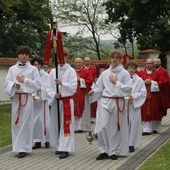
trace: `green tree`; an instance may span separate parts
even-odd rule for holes
[[[63,38],[64,46],[68,48],[69,50],[69,58],[71,59],[75,59],[73,58],[79,57],[83,58],[87,55],[91,55],[95,52],[91,50],[92,43],[93,43],[92,39],[88,37],[84,37],[76,35],[72,36],[74,35],[68,35],[67,37],[63,36]]]
[[[56,17],[59,21],[60,22],[70,26],[72,25],[76,26],[75,25],[79,27],[79,32],[78,30],[77,35],[82,36],[84,32],[85,33],[90,33],[91,37],[90,40],[90,45],[85,47],[88,47],[88,50],[90,50],[94,51],[97,55],[99,60],[101,59],[100,50],[101,52],[100,44],[101,40],[101,36],[104,31],[106,15],[104,7],[102,5],[105,0],[78,0],[80,1],[74,0],[68,0],[70,1],[64,0],[57,0],[59,1],[54,1],[52,5],[54,13],[55,13],[57,17]]]
[[[170,26],[169,28],[170,22],[170,1],[168,0],[161,0],[157,1],[153,0],[117,0],[111,1],[113,0],[108,0],[104,5],[108,14],[108,18],[107,22],[115,23],[113,22],[119,23],[119,28],[121,36],[120,42],[121,41],[126,42],[128,39],[132,44],[136,38],[136,40],[139,45],[140,50],[142,50],[150,48],[154,48],[163,51],[168,51],[170,48],[170,40],[166,37],[170,37]]]
[[[44,44],[45,39],[44,36],[43,31],[51,29],[49,28],[50,20],[52,17],[52,11],[50,5],[50,1],[48,0],[40,0],[42,1],[34,0],[31,1],[27,0],[18,0],[14,1],[2,1],[0,8],[0,25],[1,23],[0,32],[0,56],[6,57],[5,56],[15,57],[16,55],[16,50],[18,46],[23,45],[27,45],[32,48],[33,52],[40,56],[43,54]]]
[[[70,36],[63,36],[63,38],[64,46],[68,48],[69,50],[69,59],[73,60],[74,59],[77,57],[84,58],[85,56],[89,56],[93,59],[97,60],[98,58],[97,53],[96,55],[95,51],[91,50],[91,46],[93,45],[93,41],[92,38],[88,37],[76,36],[72,36],[68,35]],[[100,44],[100,48],[105,50],[100,50],[100,54],[102,59],[106,59],[108,58],[108,54],[111,48],[112,49],[113,47],[112,40],[101,40]]]

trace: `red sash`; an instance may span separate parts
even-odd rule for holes
[[[46,137],[46,101],[43,102],[44,108],[44,134]]]
[[[63,97],[62,99],[62,97],[58,100],[63,100],[63,109],[64,117],[63,115],[64,122],[63,120],[64,124],[64,134],[65,136],[70,135],[70,123],[72,123],[71,120],[71,110],[70,103],[70,99],[72,99],[72,95],[71,97]]]
[[[21,107],[25,107],[27,103],[28,99],[28,93],[15,93],[18,94],[19,103],[18,108],[18,113],[17,118],[15,122],[15,124],[18,124],[20,116],[20,113]],[[22,102],[22,95],[26,95],[26,99],[24,105]]]
[[[123,112],[125,108],[125,99],[122,97],[113,97],[103,96],[101,97],[106,98],[115,99],[116,100],[117,112],[117,128],[119,132],[120,130],[120,120],[119,113]],[[123,108],[121,109],[119,105],[119,99],[123,99]],[[127,115],[128,119],[127,117],[128,123],[129,126],[129,110],[128,113],[128,117]],[[128,111],[129,109],[129,102],[128,104]]]

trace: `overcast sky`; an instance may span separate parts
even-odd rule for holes
[[[68,34],[72,35],[77,34],[75,33],[79,31],[78,28],[79,30],[78,26],[64,26],[60,25],[58,26],[60,31],[65,32],[69,33],[67,34],[70,35]],[[99,36],[102,38],[100,39],[108,40],[109,38],[109,40],[114,38],[110,35],[108,34],[106,34],[104,35]],[[87,37],[92,36],[91,34],[87,32],[88,33],[83,33],[83,37]]]

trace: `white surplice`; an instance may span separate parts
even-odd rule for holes
[[[100,153],[106,153],[110,156],[114,154],[124,156],[128,156],[129,152],[129,146],[128,144],[129,138],[127,114],[127,104],[125,100],[124,99],[125,96],[129,96],[131,94],[132,88],[132,81],[129,74],[122,66],[123,65],[120,65],[115,68],[114,69],[110,66],[107,70],[103,71],[99,77],[96,83],[92,88],[94,90],[94,94],[91,99],[91,103],[100,99],[100,102],[98,102],[97,115],[97,125],[98,141],[98,145]],[[109,80],[109,76],[113,75],[111,76],[117,76],[118,80],[115,85],[110,82]],[[120,131],[118,128],[118,122],[120,125]],[[120,111],[118,111],[118,106],[119,108]]]
[[[47,99],[46,93],[46,89],[47,85],[46,85],[49,80],[49,74],[47,73],[42,69],[38,72],[40,73],[40,78],[41,86],[39,90],[39,91],[32,95],[36,96],[35,100],[34,101],[34,107],[33,124],[33,142],[40,142],[44,143],[46,142],[50,142],[50,129],[49,131],[50,125],[49,107],[49,105]],[[37,96],[35,95],[39,95]]]
[[[141,112],[141,107],[145,101],[147,92],[146,89],[144,82],[138,75],[134,74],[132,77],[132,83],[133,87],[131,95],[133,98],[133,100],[129,101],[130,108],[129,115],[129,146],[134,146],[136,147],[140,145],[141,144],[142,132]]]
[[[11,125],[12,131],[12,151],[17,153],[20,152],[32,152],[32,148],[33,122],[33,116],[34,106],[32,94],[33,93],[38,90],[39,85],[40,87],[40,82],[38,81],[39,77],[39,75],[38,71],[36,67],[31,65],[29,61],[28,61],[25,66],[19,66],[19,62],[17,62],[15,66],[10,67],[6,77],[4,89],[7,94],[12,97],[12,127]],[[24,83],[19,83],[16,79],[17,76],[24,76],[25,78]],[[13,87],[14,83],[20,84],[21,85],[20,90],[17,90],[17,88]],[[17,124],[16,121],[19,114],[19,120]],[[20,102],[18,101],[21,100]]]
[[[58,106],[57,101],[54,97],[56,93],[56,86],[55,82],[56,76],[56,69],[52,69],[49,75],[50,77],[50,83],[48,89],[47,87],[48,99],[51,106],[51,111],[50,130],[50,146],[54,147],[56,149],[54,150],[69,152],[74,152],[75,148],[74,139],[74,106],[73,99],[70,99],[71,115],[70,131],[70,135],[65,136],[64,133],[63,116],[63,101],[58,99],[59,103],[59,107],[60,125],[60,133],[58,136]],[[66,97],[73,96],[76,91],[77,87],[77,76],[75,71],[69,64],[65,64],[63,67],[58,66],[58,79],[62,81],[62,85],[58,85],[60,97]]]

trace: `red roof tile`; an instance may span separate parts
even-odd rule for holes
[[[0,66],[11,66],[15,64],[18,60],[18,58],[0,58]],[[110,60],[92,60],[92,65],[100,64],[98,65],[103,64],[109,65],[110,64]],[[135,61],[137,65],[145,65],[145,59],[136,59],[138,60],[134,59],[136,60],[132,60]],[[50,59],[49,66],[52,66],[52,59]],[[70,60],[70,63],[72,63],[74,62]]]

